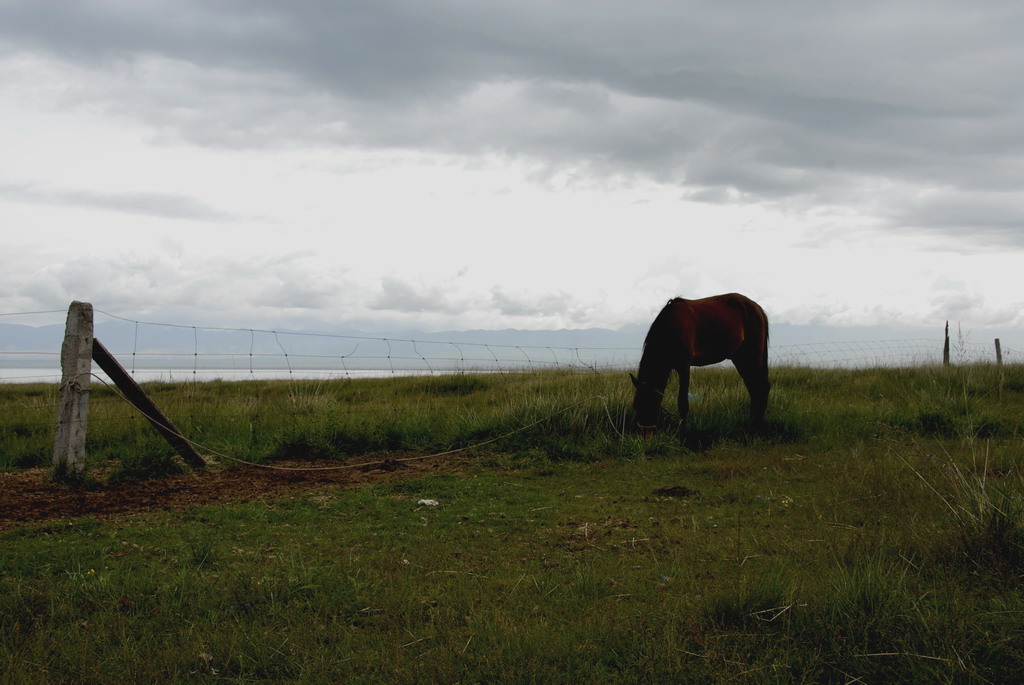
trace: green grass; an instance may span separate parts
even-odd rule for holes
[[[197,440],[251,458],[427,453],[515,433],[488,444],[465,473],[306,494],[292,499],[105,520],[75,519],[25,526],[0,534],[0,671],[8,682],[398,682],[1016,682],[1024,668],[1024,438],[1024,370],[1017,366],[864,371],[775,369],[767,429],[759,434],[747,429],[743,388],[733,372],[703,369],[694,375],[690,430],[681,440],[669,424],[650,442],[628,432],[629,380],[620,375],[525,374],[316,383],[221,383],[149,387],[159,405]],[[104,391],[96,391],[101,423],[90,449],[91,467],[164,449]],[[2,388],[3,456],[14,469],[34,449],[50,452],[32,428],[35,406],[48,403],[48,388]],[[681,498],[656,494],[677,485]],[[417,505],[422,498],[438,499],[438,508]]]
[[[145,384],[148,393],[186,436],[200,445],[200,451],[261,463],[284,457],[344,458],[369,454],[430,453],[487,441],[489,449],[510,454],[537,452],[557,461],[629,456],[638,452],[630,427],[630,386],[623,373],[590,374],[555,372],[324,381],[272,381]],[[695,395],[684,446],[701,452],[723,442],[813,443],[823,448],[874,438],[881,431],[904,430],[914,436],[944,440],[1014,440],[1021,432],[1017,400],[1024,394],[1024,379],[1019,367],[976,366],[957,368],[838,370],[782,368],[772,370],[773,388],[765,432],[753,436],[746,426],[747,397],[737,375],[730,369],[695,369],[691,389]],[[128,476],[143,475],[151,462],[157,473],[168,472],[173,451],[112,388],[94,383],[90,401],[88,449],[90,467],[113,463],[123,466]],[[58,388],[51,385],[0,385],[0,470],[49,465],[52,453]],[[678,449],[672,410],[676,388],[673,381],[668,389],[661,435],[644,452]]]

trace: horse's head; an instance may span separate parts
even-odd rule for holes
[[[654,432],[660,417],[663,392],[650,384],[630,374],[631,379],[636,391],[634,397],[633,406],[636,416],[637,427],[643,437],[650,437]]]

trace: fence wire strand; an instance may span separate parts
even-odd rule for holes
[[[124,328],[103,330],[104,342],[116,357],[130,357],[131,374],[141,380],[222,379],[226,380],[290,378],[346,378],[394,376],[558,370],[590,372],[634,369],[638,363],[642,347],[566,347],[458,340],[436,340],[266,329],[202,326],[135,320],[97,309],[97,313]],[[769,349],[770,365],[849,368],[915,366],[942,363],[942,338],[833,342],[773,345]],[[12,349],[11,345],[0,345],[0,381],[46,382],[59,377],[59,338],[44,348]],[[952,345],[951,362],[958,364],[995,362],[994,349],[962,338]],[[1002,347],[1003,361],[1014,364],[1023,358],[1017,349]],[[58,310],[0,314],[4,317],[61,314]]]

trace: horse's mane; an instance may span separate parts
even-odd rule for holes
[[[646,349],[653,333],[660,328],[660,324],[665,320],[666,312],[673,303],[684,300],[684,298],[676,297],[668,300],[652,323],[645,338],[643,347]]]

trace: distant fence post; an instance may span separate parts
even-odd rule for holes
[[[1000,339],[996,337],[995,341],[996,363],[1001,366],[1003,364],[1003,360]]]
[[[943,350],[943,365],[948,367],[950,364],[950,351],[949,328],[948,320],[945,325],[944,345]]]
[[[61,351],[62,379],[57,421],[55,444],[52,464],[56,475],[82,474],[85,466],[85,450],[93,339],[93,309],[91,304],[75,301],[69,307],[64,338]]]

